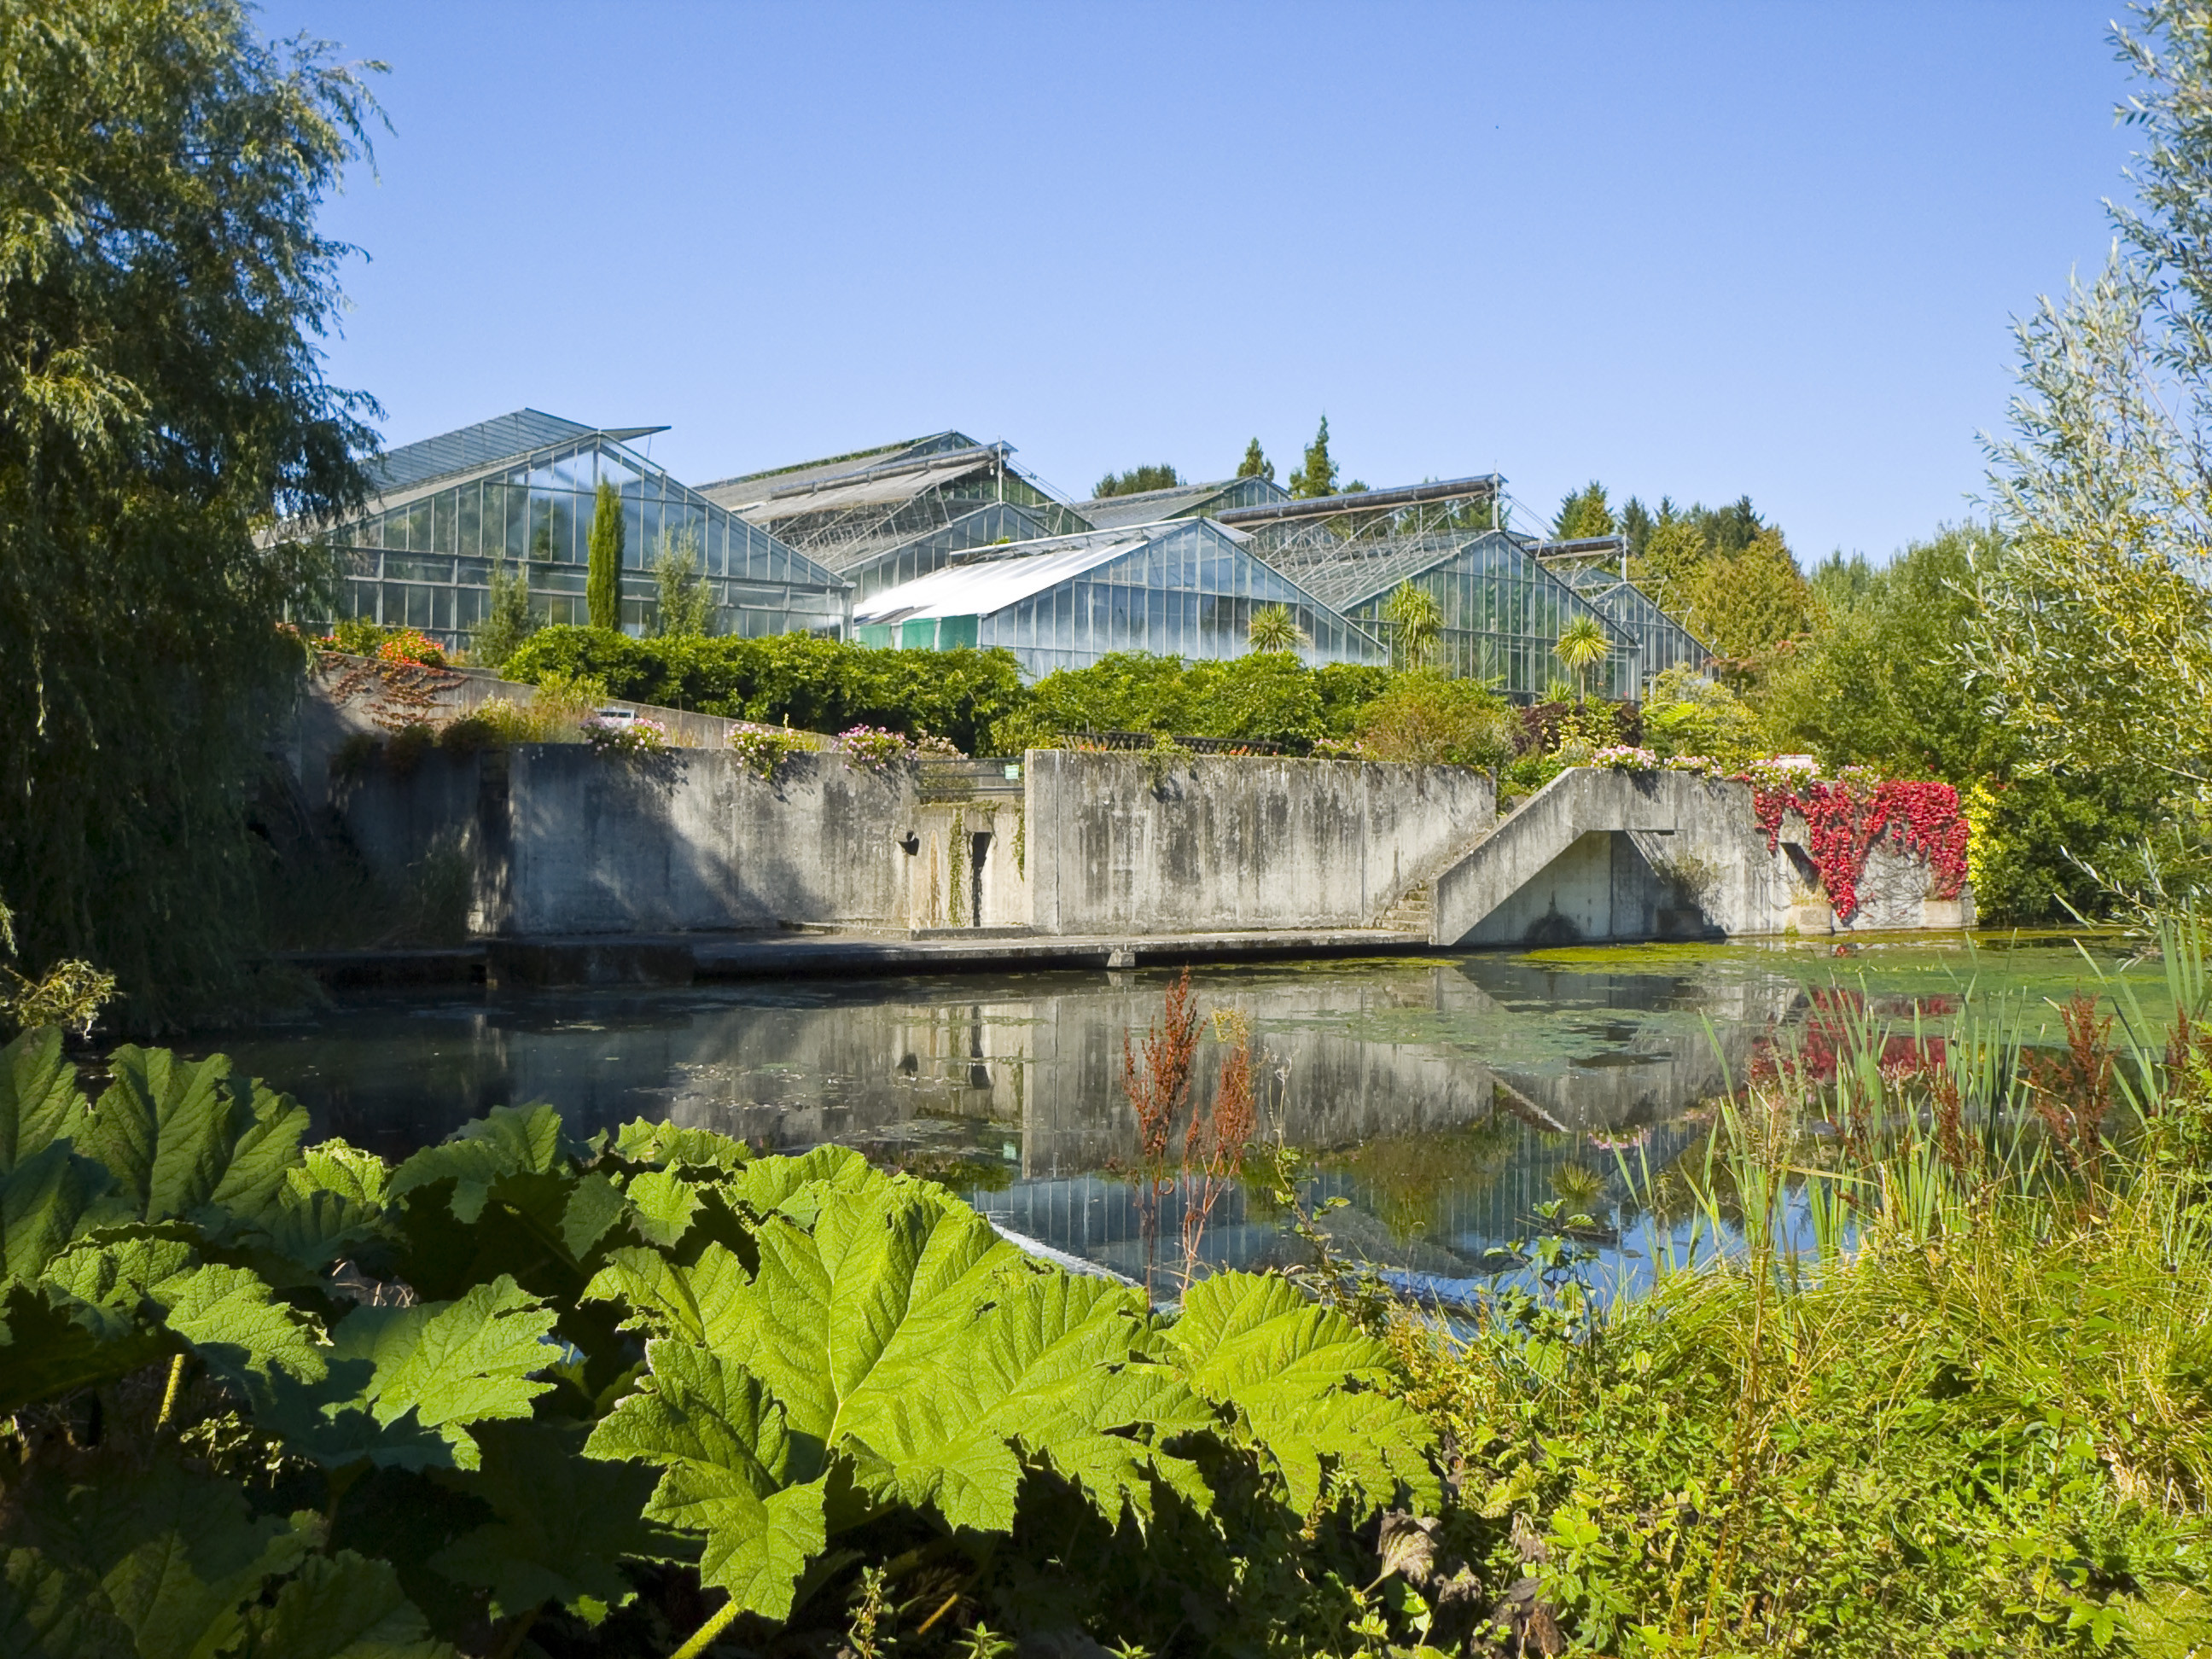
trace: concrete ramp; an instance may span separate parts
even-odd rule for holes
[[[1564,773],[1518,807],[1435,882],[1431,939],[1442,945],[1541,945],[1706,935],[1716,932],[1768,931],[1746,922],[1771,908],[1777,864],[1757,830],[1747,788],[1686,775],[1574,769]]]

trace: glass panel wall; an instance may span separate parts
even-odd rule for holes
[[[1344,614],[1395,651],[1396,629],[1384,614],[1399,583],[1408,580],[1436,599],[1444,623],[1434,665],[1452,676],[1494,680],[1504,694],[1522,702],[1541,699],[1553,684],[1572,678],[1554,653],[1565,627],[1577,616],[1593,617],[1606,629],[1611,645],[1604,663],[1589,673],[1590,690],[1608,697],[1632,698],[1639,694],[1642,678],[1638,643],[1502,532],[1492,532],[1424,554],[1419,568],[1391,570],[1386,562],[1361,558],[1370,591],[1343,605]]]
[[[343,574],[342,613],[392,625],[419,627],[450,648],[465,647],[483,613],[491,572],[500,562],[528,575],[535,611],[548,623],[584,623],[589,538],[598,484],[604,479],[621,495],[625,542],[621,583],[623,627],[635,633],[649,628],[658,605],[653,564],[664,549],[690,550],[715,603],[710,631],[750,636],[802,630],[842,637],[849,619],[849,590],[842,580],[758,527],[714,504],[613,441],[595,435],[525,456],[475,476],[425,485],[414,499],[392,501],[331,533]],[[302,618],[310,628],[329,624],[331,617]]]
[[[1180,525],[1146,544],[979,618],[977,643],[1009,648],[1032,679],[1057,669],[1085,667],[1111,651],[1143,651],[1195,659],[1222,659],[1246,654],[1252,613],[1268,605],[1289,607],[1308,641],[1298,653],[1307,663],[1387,661],[1386,653],[1372,639],[1239,546],[1213,524],[1198,520]]]

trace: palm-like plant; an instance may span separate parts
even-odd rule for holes
[[[1574,675],[1577,702],[1584,701],[1586,672],[1607,657],[1611,644],[1604,629],[1594,617],[1581,615],[1568,623],[1562,632],[1554,647],[1555,657]]]
[[[1402,665],[1412,669],[1424,666],[1436,651],[1444,625],[1442,611],[1434,595],[1407,580],[1395,590],[1384,607],[1384,619],[1392,629],[1395,645]]]
[[[1291,611],[1283,604],[1264,605],[1253,612],[1248,631],[1249,647],[1255,652],[1294,652],[1306,639]]]

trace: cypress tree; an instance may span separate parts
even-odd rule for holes
[[[1272,483],[1275,480],[1275,467],[1263,453],[1259,441],[1255,435],[1249,441],[1243,459],[1235,474],[1237,478],[1262,477]]]
[[[596,629],[617,630],[621,622],[620,573],[624,545],[624,526],[619,495],[611,484],[603,480],[598,486],[588,541],[589,556],[586,592],[589,625]]]
[[[1328,452],[1328,422],[1325,415],[1322,417],[1316,441],[1304,450],[1303,466],[1290,477],[1290,494],[1297,499],[1316,499],[1336,494],[1337,468]]]

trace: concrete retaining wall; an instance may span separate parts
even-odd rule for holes
[[[1028,862],[1035,929],[1059,934],[1369,927],[1413,885],[1431,879],[1493,823],[1495,793],[1489,775],[1468,769],[1322,761],[1197,757],[1164,765],[1137,754],[1032,750],[1026,758]]]
[[[1971,892],[1953,902],[1931,899],[1928,865],[1886,841],[1870,852],[1859,890],[1861,906],[1848,922],[1836,922],[1823,903],[1800,904],[1817,883],[1804,823],[1794,814],[1785,817],[1772,851],[1758,823],[1751,789],[1745,784],[1677,773],[1631,773],[1579,768],[1563,774],[1522,805],[1436,884],[1433,938],[1441,944],[1536,945],[1657,939],[1777,934],[1792,929],[1851,932],[1967,925],[1973,920]]]

